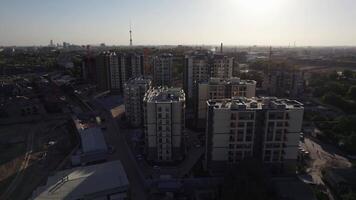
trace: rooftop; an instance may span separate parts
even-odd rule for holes
[[[92,127],[80,130],[79,131],[79,132],[81,140],[82,151],[85,153],[99,151],[107,151],[107,146],[102,132],[100,128],[98,127]]]
[[[244,85],[251,84],[256,85],[256,81],[252,80],[242,80],[238,77],[236,77],[226,78],[226,79],[211,77],[208,83],[211,85],[222,85],[235,84]]]
[[[180,101],[184,101],[185,99],[185,95],[184,91],[180,88],[176,88],[160,87],[156,87],[158,88],[153,88],[147,91],[144,98],[144,101],[151,102],[153,101],[158,102],[165,102]]]
[[[113,161],[100,164],[82,167],[78,167],[67,170],[57,172],[54,176],[48,178],[46,185],[38,188],[34,191],[33,195],[33,199],[39,200],[46,199],[80,199],[87,195],[97,193],[103,191],[114,190],[122,188],[127,188],[129,184],[128,178],[120,161]]]
[[[251,110],[272,109],[282,110],[289,109],[289,110],[294,109],[303,109],[303,104],[295,100],[283,99],[279,99],[275,97],[247,98],[240,97],[238,98],[227,99],[215,100],[210,100],[208,101],[208,105],[213,106],[217,109],[224,109],[245,110],[247,109]]]
[[[125,85],[139,85],[144,84],[142,85],[149,84],[151,83],[151,79],[141,76],[139,77],[135,77],[128,80]]]

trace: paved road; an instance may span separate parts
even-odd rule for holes
[[[133,200],[146,200],[145,185],[145,179],[141,171],[135,158],[125,140],[124,135],[120,132],[119,127],[116,120],[112,116],[110,112],[105,110],[100,110],[105,116],[107,129],[104,134],[105,138],[108,143],[116,148],[115,154],[112,155],[108,158],[111,160],[115,160],[119,159],[122,162],[129,179],[130,183],[131,191],[131,196]]]
[[[301,145],[310,153],[311,162],[310,163],[310,168],[308,169],[308,173],[312,176],[314,183],[318,184],[325,185],[322,179],[322,175],[321,173],[322,169],[330,167],[341,167],[339,168],[347,167],[351,167],[351,163],[349,162],[347,158],[343,157],[341,152],[336,148],[331,145],[325,144],[320,141],[315,140],[307,138],[305,138],[305,142]],[[329,193],[329,197],[333,200],[333,198],[330,191],[326,191]]]

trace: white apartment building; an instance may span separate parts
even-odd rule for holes
[[[132,127],[139,127],[143,125],[143,99],[146,92],[151,86],[151,80],[146,78],[140,77],[136,77],[138,78],[133,78],[128,81],[125,85],[124,90],[125,112],[127,120]]]
[[[207,100],[224,99],[234,97],[245,97],[250,98],[255,97],[256,91],[256,81],[252,80],[242,80],[237,77],[233,77],[229,78],[210,78],[210,80],[199,84],[197,99],[198,102],[196,111],[197,111],[196,115],[198,116],[198,123],[203,123],[205,127],[205,122],[207,110],[207,103],[206,105]]]
[[[152,88],[147,91],[144,97],[144,122],[145,142],[147,159],[158,162],[169,162],[183,159],[184,153],[183,139],[185,126],[185,95],[183,89],[178,88],[157,87],[159,88]]]
[[[295,166],[298,152],[298,147],[302,125],[304,109],[302,104],[293,100],[283,99],[279,99],[271,97],[263,98],[237,98],[221,100],[209,100],[207,103],[208,106],[206,132],[206,166],[211,170],[222,169],[229,165],[236,164],[245,159],[252,156],[261,160],[266,164],[279,167],[290,170]]]
[[[173,57],[172,54],[162,54],[162,55],[154,57],[154,82],[155,86],[171,86],[172,82],[173,61]]]

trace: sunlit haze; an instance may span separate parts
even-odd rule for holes
[[[355,24],[356,14],[356,0],[234,0],[102,0],[63,0],[59,1],[31,0],[0,0],[0,45],[47,45],[51,39],[56,43],[68,42],[78,44],[94,44],[105,43],[109,45],[128,45],[130,21],[132,25],[133,45],[169,45],[184,44],[199,45],[218,44],[222,42],[226,45],[287,45],[308,46],[356,45],[356,28]]]

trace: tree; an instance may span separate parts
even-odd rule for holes
[[[350,136],[346,138],[345,146],[346,150],[347,151],[352,154],[356,154],[356,132],[352,132]]]
[[[354,85],[355,86],[351,86],[348,91],[347,94],[352,100],[356,101],[356,86]]]
[[[347,69],[343,71],[343,76],[347,78],[353,78],[353,72],[351,70],[347,70]]]
[[[348,193],[341,196],[341,199],[344,200],[356,200],[356,193],[352,192],[348,192]]]

